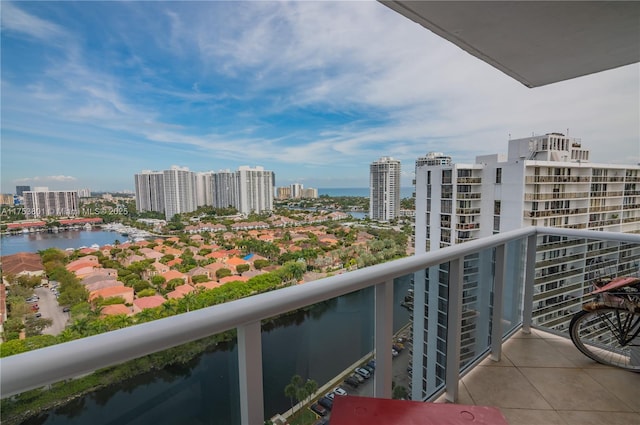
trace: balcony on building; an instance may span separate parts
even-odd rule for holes
[[[316,356],[345,354],[344,364],[355,365],[375,355],[376,369],[368,397],[392,398],[392,380],[407,379],[412,400],[497,407],[510,424],[543,423],[578,424],[588,418],[596,418],[602,423],[640,423],[640,408],[633,397],[640,383],[640,375],[598,364],[578,353],[567,337],[568,322],[587,300],[591,280],[602,273],[637,274],[640,261],[640,235],[563,229],[529,227],[299,285],[159,320],[21,354],[2,358],[1,390],[4,398],[76,377],[133,359],[235,328],[237,351],[224,367],[233,369],[228,387],[233,401],[230,423],[261,424],[272,416],[265,413],[264,397],[267,391],[283,391],[271,388],[262,377],[273,374],[263,342],[272,317],[349,294],[370,291],[372,301],[361,306],[356,316],[363,318],[361,332],[348,340],[303,350],[305,363],[311,364]],[[217,371],[204,369],[195,388],[171,381],[156,393],[130,396],[128,411],[103,411],[104,423],[122,423],[127,420],[141,423],[165,415],[167,410],[187,412],[201,423],[216,423],[216,400],[208,400],[209,381],[215,382]],[[400,277],[413,276],[412,315],[407,327],[412,343],[399,357],[393,357],[390,348],[394,340],[394,293]],[[320,396],[343,382],[342,370],[335,370],[330,378],[320,382]],[[432,275],[446,276],[447,286],[425,280]],[[353,354],[350,345],[360,344],[366,355]],[[430,323],[441,326],[443,333],[432,330]],[[318,327],[330,330],[329,322]],[[412,374],[407,374],[407,364],[412,366]],[[442,300],[433,305],[431,297]]]

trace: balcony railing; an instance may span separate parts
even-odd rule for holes
[[[457,401],[460,376],[488,354],[495,360],[500,359],[503,340],[515,329],[522,327],[527,333],[532,325],[536,251],[541,236],[552,235],[580,240],[613,241],[622,244],[640,244],[640,235],[550,228],[529,227],[354,271],[299,285],[241,299],[191,312],[8,357],[1,359],[0,390],[3,398],[81,375],[229,330],[237,330],[237,350],[240,416],[242,424],[262,424],[264,420],[263,355],[261,321],[270,318],[367,288],[372,288],[375,293],[373,335],[377,366],[373,384],[375,397],[391,398],[392,380],[392,336],[394,279],[415,272],[414,324],[428,323],[432,326],[445,325],[445,336],[433,331],[414,333],[413,358],[414,382],[421,383],[423,365],[422,346],[443,348],[438,358],[445,361],[445,370],[437,376],[428,376],[427,383],[434,388],[424,399],[436,397],[443,393],[449,401]],[[435,290],[425,291],[425,273],[438,273],[446,269],[448,278],[444,292],[438,293],[438,281],[428,280]],[[465,267],[489,267],[491,276],[486,280],[487,273],[478,273],[480,281],[470,286],[466,279]],[[468,329],[469,321],[475,322],[475,330]],[[437,301],[442,295],[447,299],[443,304]],[[461,331],[463,319],[467,320],[465,330]],[[474,311],[470,320],[464,312]],[[493,335],[489,340],[481,335]],[[429,341],[422,340],[427,333]]]

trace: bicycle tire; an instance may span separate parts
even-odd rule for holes
[[[599,363],[613,366],[640,373],[640,312],[632,312],[626,309],[603,306],[590,311],[584,310],[574,315],[571,321],[569,330],[572,342],[583,354]],[[634,339],[629,341],[634,334]]]

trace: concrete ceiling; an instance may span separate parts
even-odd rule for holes
[[[390,1],[380,0],[388,7],[419,24],[493,66],[529,87],[536,87],[634,63],[640,61],[640,1]]]

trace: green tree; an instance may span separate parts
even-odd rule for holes
[[[208,276],[206,275],[196,275],[192,277],[192,283],[196,284],[199,283],[207,282],[210,280]]]
[[[392,398],[395,399],[407,399],[408,397],[408,391],[406,387],[400,385],[396,385],[393,389],[392,394]]]
[[[232,274],[231,270],[230,270],[226,268],[221,268],[216,271],[216,277],[219,279],[229,276],[233,275]]]
[[[52,319],[42,318],[38,318],[33,315],[28,315],[25,319],[25,337],[31,337],[42,334],[42,331],[53,323]]]
[[[289,397],[292,408],[294,407],[293,402],[294,397],[299,403],[304,399],[299,397],[302,396],[303,383],[304,381],[300,375],[297,374],[292,376],[290,383],[286,385],[284,390],[285,396]]]
[[[270,263],[268,260],[264,259],[259,259],[254,261],[254,267],[258,270],[259,270],[270,265]]]
[[[173,291],[175,288],[176,287],[184,284],[186,282],[181,278],[173,278],[166,283],[166,289],[170,291]]]
[[[240,265],[236,266],[236,270],[238,274],[241,274],[249,270],[250,270],[250,265],[246,264],[238,264]]]
[[[156,295],[156,291],[152,288],[148,288],[138,292],[137,293],[138,297],[144,297]]]

